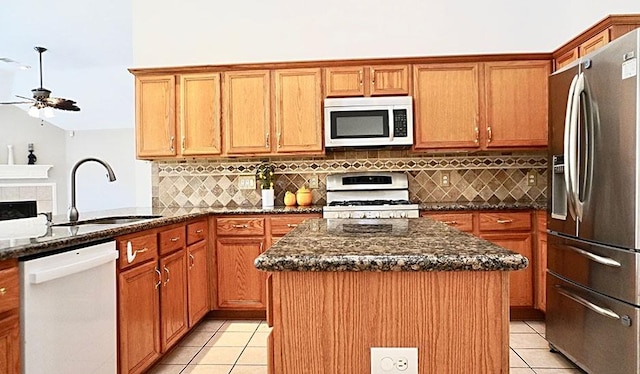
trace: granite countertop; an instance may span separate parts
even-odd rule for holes
[[[547,210],[547,200],[530,200],[528,201],[500,202],[501,203],[478,202],[449,202],[427,203],[419,203],[419,209],[425,211],[458,211],[489,210]]]
[[[228,215],[267,214],[289,214],[322,213],[322,206],[292,207],[276,206],[272,209],[263,209],[259,207],[238,207],[176,208],[127,208],[90,212],[80,212],[80,221],[104,217],[113,217],[158,216],[154,218],[146,219],[130,223],[110,224],[90,224],[74,226],[56,226],[54,225],[69,222],[65,215],[53,216],[54,226],[48,227],[43,224],[33,227],[29,230],[23,229],[19,230],[7,229],[7,221],[0,221],[0,260],[23,257],[57,251],[63,248],[71,247],[109,239],[119,236],[207,216],[211,214]],[[39,216],[43,223],[45,217]]]
[[[528,267],[528,259],[521,255],[428,218],[416,218],[412,219],[386,219],[382,220],[366,219],[311,219],[298,226],[255,260],[255,267],[264,271],[458,271],[462,270],[481,271],[508,271],[522,269]]]

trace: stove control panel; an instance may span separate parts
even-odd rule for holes
[[[323,211],[323,218],[353,219],[374,219],[397,218],[419,218],[419,210],[393,210],[387,211],[384,210],[380,211]]]

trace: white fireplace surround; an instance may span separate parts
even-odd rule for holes
[[[57,214],[56,194],[56,183],[5,183],[0,185],[0,201],[31,201],[35,200],[37,203],[37,213],[48,212],[52,212],[53,216]]]

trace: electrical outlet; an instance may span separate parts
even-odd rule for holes
[[[308,181],[308,187],[311,189],[317,189],[319,186],[318,178],[315,174],[311,176]]]
[[[385,347],[370,347],[371,361],[371,374],[418,374],[418,347],[395,347],[391,348]]]
[[[535,186],[537,183],[537,173],[536,173],[533,171],[529,171],[527,174],[527,185],[530,186]]]
[[[246,175],[242,176],[238,177],[237,185],[238,189],[243,190],[255,189],[256,187],[256,180],[254,175]]]
[[[441,172],[441,177],[440,186],[443,187],[449,187],[450,185],[450,172],[446,171],[442,171],[444,172]]]

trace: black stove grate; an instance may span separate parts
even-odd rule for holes
[[[351,200],[349,201],[333,201],[328,204],[330,206],[373,206],[394,205],[408,205],[412,203],[407,200]]]

